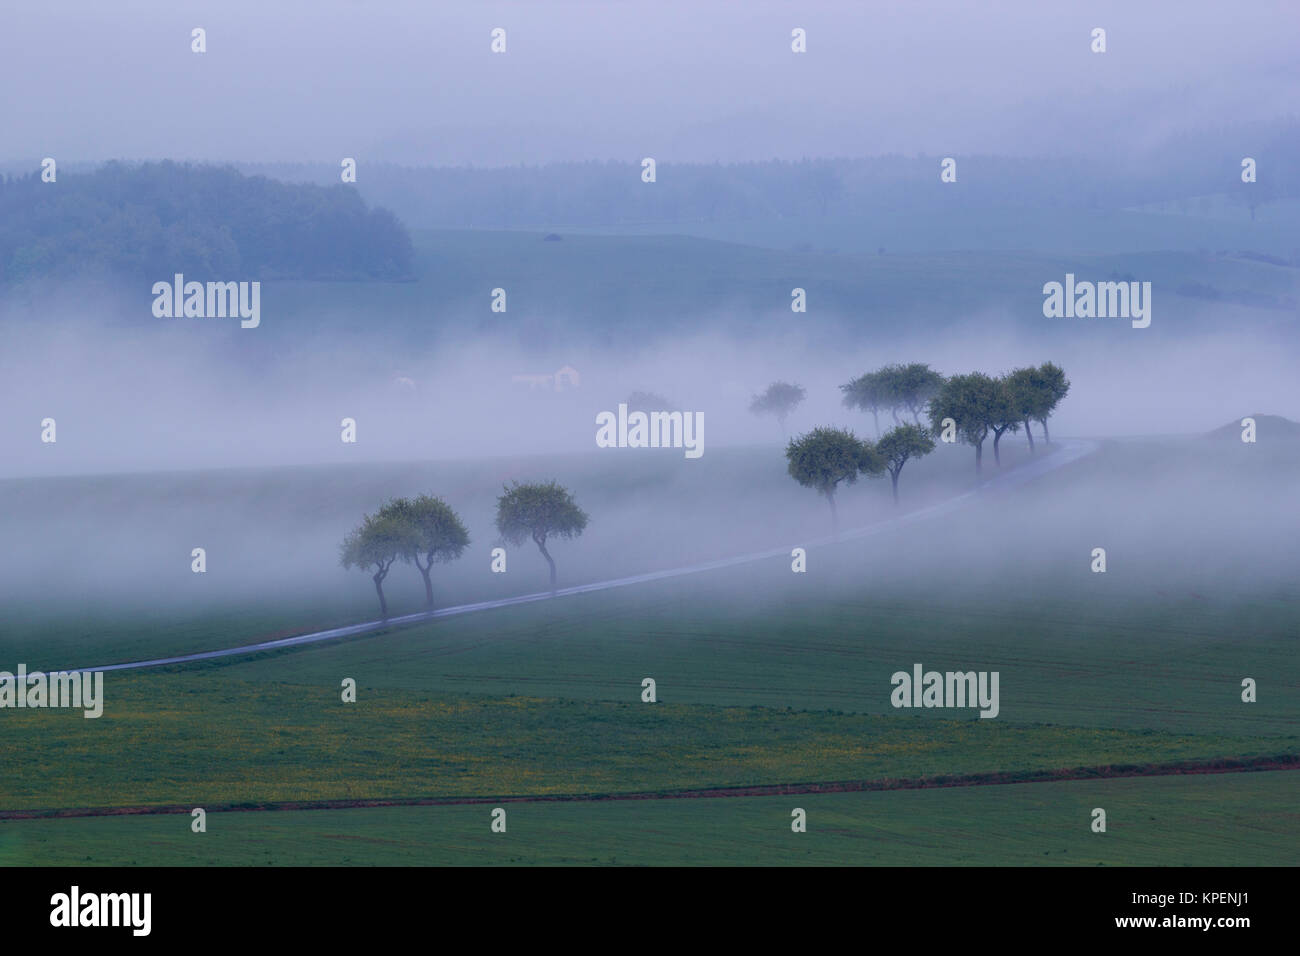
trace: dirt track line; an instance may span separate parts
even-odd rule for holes
[[[65,669],[64,673],[83,672],[101,672],[166,666],[243,655],[330,640],[484,610],[495,609],[644,583],[782,557],[789,558],[791,545],[675,568],[559,589],[553,594],[549,591],[449,607],[391,618],[222,649],[138,661]],[[978,495],[997,493],[1012,488],[1085,457],[1098,449],[1098,442],[1087,440],[1058,440],[1054,453],[1032,461],[994,477],[977,488],[925,508],[865,527],[801,542],[799,546],[807,548],[840,543],[876,535],[918,521],[950,513]],[[58,668],[45,668],[50,673]]]
[[[611,793],[517,795],[489,797],[448,797],[299,801],[210,805],[203,808],[208,812],[259,812],[498,804],[730,798],[968,787],[1165,776],[1300,770],[1300,754],[1284,754],[1265,757],[1186,761],[1149,765],[1114,765],[1020,772],[997,772],[916,778],[799,783]],[[81,817],[189,814],[193,808],[192,804],[124,807],[0,811],[0,821]]]

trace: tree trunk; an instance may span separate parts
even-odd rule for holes
[[[894,504],[897,505],[899,500],[898,493],[898,482],[901,469],[898,471],[891,471],[891,475],[893,498]]]
[[[877,439],[879,439],[880,435],[880,429],[878,417],[878,412],[875,410],[872,411],[873,417]]]
[[[1046,444],[1050,444],[1050,431],[1049,431],[1046,418],[1040,420],[1044,431],[1044,440]]]
[[[381,610],[381,619],[387,620],[388,616],[388,611],[385,596],[382,587],[382,582],[387,572],[377,572],[373,577],[376,590],[380,602]]]
[[[977,476],[982,474],[982,441],[976,444],[976,464]]]
[[[1000,451],[999,447],[1000,439],[1004,432],[1002,431],[995,431],[995,437],[993,447],[996,465],[1000,468]]]
[[[1031,454],[1035,452],[1035,448],[1029,419],[1025,419],[1024,424],[1031,452]]]
[[[434,606],[431,576],[432,559],[431,558],[428,566],[421,566],[417,556],[415,562],[422,575],[425,587],[426,595],[426,606],[429,611],[433,610]]]
[[[838,536],[838,520],[837,509],[834,494],[833,488],[827,495],[832,517],[832,530],[833,536]]]
[[[900,426],[903,424],[898,415],[897,407],[890,408],[890,410],[896,425],[896,426]]]
[[[919,417],[919,410],[913,409],[915,423],[918,427],[922,427]]]
[[[548,563],[550,575],[550,590],[553,596],[556,592],[557,588],[557,575],[555,562],[545,547],[544,538],[540,539],[534,538],[541,553]]]

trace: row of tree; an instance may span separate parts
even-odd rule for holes
[[[907,365],[891,365],[862,375],[839,387],[843,393],[843,404],[848,407],[872,412],[877,438],[880,434],[879,415],[881,411],[890,411],[896,425],[902,425],[898,412],[911,413],[916,425],[921,426],[920,414],[944,386],[945,378],[924,363],[912,363]]]
[[[397,498],[389,500],[377,512],[363,516],[362,522],[345,537],[341,547],[341,565],[367,571],[372,575],[383,619],[389,616],[383,585],[392,567],[398,562],[416,565],[424,582],[427,610],[433,611],[432,565],[458,560],[470,543],[468,531],[457,513],[441,498],[425,495],[411,499]],[[504,489],[497,503],[496,526],[502,541],[516,546],[531,538],[549,565],[551,592],[557,588],[557,566],[546,546],[549,538],[572,539],[582,534],[589,516],[579,508],[570,492],[553,481],[546,483],[516,483]]]
[[[877,427],[877,441],[858,439],[850,429],[819,427],[789,441],[786,450],[789,475],[827,498],[834,526],[838,521],[835,495],[841,484],[853,484],[861,477],[890,476],[894,503],[899,501],[899,479],[907,462],[929,455],[946,429],[976,449],[977,473],[982,469],[982,443],[993,433],[995,458],[1000,466],[999,442],[1003,434],[1025,428],[1033,449],[1030,421],[1040,422],[1048,441],[1047,420],[1071,387],[1060,368],[1049,362],[995,378],[979,372],[945,378],[922,363],[886,366],[841,386],[845,406],[871,411]],[[458,559],[470,543],[468,531],[457,513],[443,499],[423,494],[413,499],[392,498],[347,535],[340,550],[343,567],[364,569],[372,575],[383,618],[389,617],[383,583],[398,561],[415,565],[423,578],[427,609],[433,610],[432,566]],[[580,536],[590,520],[568,490],[553,481],[546,483],[512,483],[497,500],[496,527],[502,542],[518,545],[531,538],[549,565],[551,593],[557,590],[557,569],[546,543],[553,538],[571,539]],[[801,386],[776,381],[750,405],[755,414],[774,414],[781,423],[807,395]],[[879,412],[890,411],[897,425],[882,436],[879,432]],[[912,415],[913,423],[900,420],[899,412]],[[920,424],[923,409],[932,427]]]
[[[951,420],[960,440],[975,447],[977,473],[981,472],[983,444],[989,434],[993,434],[995,462],[1000,465],[999,443],[1004,434],[1018,432],[1023,426],[1032,452],[1034,445],[1031,423],[1036,421],[1042,426],[1045,440],[1051,442],[1047,421],[1069,391],[1070,384],[1061,368],[1050,361],[1037,367],[1018,368],[1001,377],[992,377],[980,372],[956,375],[944,380],[940,389],[928,402],[928,417],[935,430],[942,429],[944,421]]]
[[[996,378],[980,372],[945,377],[923,363],[891,365],[864,374],[841,386],[844,406],[873,413],[877,441],[860,439],[849,429],[819,427],[788,442],[786,453],[789,474],[803,486],[813,488],[829,502],[833,525],[837,525],[836,492],[841,484],[854,484],[860,476],[877,477],[890,474],[894,503],[899,501],[898,485],[905,463],[933,452],[936,436],[957,439],[976,448],[976,474],[982,473],[983,444],[991,433],[996,463],[1000,466],[1000,441],[1004,434],[1024,428],[1032,453],[1034,446],[1031,422],[1038,422],[1050,443],[1047,421],[1071,387],[1062,369],[1049,361],[1037,367],[1019,368]],[[775,415],[783,428],[787,416],[806,396],[803,387],[776,381],[749,405],[752,413]],[[879,413],[890,412],[896,427],[881,435]],[[911,424],[902,420],[899,413],[913,417]],[[921,424],[923,412],[930,427]]]
[[[828,427],[819,427],[790,441],[786,450],[789,474],[803,486],[812,488],[827,499],[831,511],[833,528],[838,525],[835,494],[841,483],[855,484],[859,476],[881,477],[886,473],[890,474],[894,503],[898,503],[898,481],[904,466],[908,461],[929,454],[934,448],[934,440],[925,428],[912,424],[901,424],[874,442],[857,438],[851,430]]]

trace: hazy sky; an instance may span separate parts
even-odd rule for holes
[[[604,0],[497,3],[462,0],[225,0],[206,2],[69,0],[52,4],[8,5],[0,35],[0,161],[174,158],[265,161],[337,159],[425,164],[494,165],[576,159],[742,160],[827,155],[989,152],[1038,155],[1142,149],[1174,132],[1292,115],[1300,98],[1300,4],[1287,0],[1143,2],[795,2],[791,0]],[[792,54],[789,35],[795,26],[807,30],[808,53]],[[1092,28],[1107,29],[1108,53],[1089,51]],[[206,28],[208,52],[190,52],[191,28]],[[507,30],[507,53],[490,53],[490,31]]]

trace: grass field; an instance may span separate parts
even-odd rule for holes
[[[80,818],[0,823],[0,865],[131,865],[226,866],[327,865],[828,865],[1203,866],[1294,865],[1298,797],[1295,772],[1278,772],[1034,784],[896,792],[723,799],[509,805],[505,834],[489,831],[491,805],[212,814],[204,834],[191,833],[189,815]],[[1108,811],[1107,833],[1090,832],[1091,811],[1099,806]],[[797,806],[807,811],[807,833],[791,833],[791,810]]]
[[[78,712],[8,711],[3,716],[0,811],[181,805],[213,808],[283,801],[556,796],[838,781],[914,780],[964,774],[1012,774],[1300,754],[1300,664],[1293,650],[1298,606],[1294,518],[1277,508],[1300,452],[1285,446],[1259,447],[1186,439],[1104,444],[1100,452],[1011,493],[979,495],[962,511],[867,538],[810,549],[808,574],[792,574],[786,559],[400,628],[328,644],[153,671],[107,673],[104,717],[85,721]],[[1295,860],[1300,770],[1188,777],[1058,782],[797,797],[818,823],[798,838],[789,833],[787,797],[510,805],[510,836],[493,845],[483,805],[212,814],[208,835],[190,835],[185,817],[0,821],[0,853],[5,861],[175,862],[781,862],[790,838],[807,839],[794,862],[945,863],[1227,863]],[[672,481],[598,471],[586,477],[591,501],[608,507],[609,536],[571,546],[569,572],[581,580],[709,556],[716,550],[825,535],[823,503],[796,493],[791,512],[727,541],[699,534],[706,512],[729,506],[697,485],[686,494]],[[285,570],[279,610],[185,614],[172,604],[146,618],[109,606],[71,629],[57,611],[26,605],[23,628],[0,638],[6,657],[48,667],[53,651],[113,660],[143,651],[231,645],[310,607],[300,626],[330,615],[367,618],[365,586],[328,599],[295,569]],[[890,675],[920,661],[928,669],[1000,672],[1000,716],[982,721],[973,710],[895,710]],[[918,502],[970,488],[968,450],[933,460],[915,476]],[[217,495],[233,513],[276,512],[294,484],[282,474],[241,499],[222,484]],[[728,528],[784,487],[774,478],[712,520]],[[650,516],[676,501],[680,512],[638,536],[642,518],[617,512],[633,496]],[[870,487],[854,489],[861,520],[890,514],[887,496]],[[1105,837],[1087,831],[1087,811],[1101,804],[1116,822]],[[1089,551],[1103,544],[1111,557],[1105,576],[1089,572]],[[1240,701],[1242,678],[1259,681],[1258,703]],[[656,679],[659,703],[640,701],[642,678]],[[357,703],[341,703],[340,682],[356,679]],[[721,479],[749,466],[742,458],[712,475]],[[185,628],[156,633],[169,614]]]
[[[1008,249],[990,248],[988,235],[1000,225],[1017,238],[1024,235],[1016,210],[970,210],[963,216],[957,248],[944,248],[922,238],[882,255],[860,219],[841,223],[823,220],[669,227],[669,234],[613,235],[567,231],[562,242],[544,242],[542,232],[424,230],[415,234],[418,282],[396,284],[281,282],[265,290],[266,313],[284,317],[267,330],[287,353],[310,347],[300,332],[309,321],[314,335],[364,343],[380,330],[356,317],[383,314],[387,334],[413,345],[437,336],[506,334],[542,348],[570,339],[614,347],[698,331],[697,315],[709,315],[712,327],[746,337],[762,330],[786,330],[792,287],[806,288],[811,305],[800,335],[811,344],[841,348],[845,342],[889,341],[917,334],[953,334],[962,319],[982,310],[1005,310],[1006,326],[1022,337],[1056,343],[1067,341],[1069,326],[1042,322],[1042,285],[1069,272],[1099,281],[1126,274],[1154,283],[1165,315],[1178,315],[1178,334],[1231,325],[1250,328],[1294,323],[1294,309],[1283,311],[1207,304],[1176,291],[1187,283],[1205,284],[1223,293],[1250,292],[1296,297],[1296,269],[1240,258],[1235,251],[1256,245],[1248,240],[1225,249],[1218,222],[1201,230],[1158,214],[1104,213],[1103,238],[1058,244],[1026,239]],[[1149,225],[1161,239],[1135,238],[1127,252],[1101,252],[1113,232],[1129,235]],[[509,312],[491,313],[487,291],[499,285],[509,275]],[[917,219],[910,209],[896,212],[880,234],[898,238],[900,223]],[[949,235],[955,227],[951,216],[935,214],[924,227]],[[1282,225],[1248,224],[1240,232],[1279,229]],[[1109,334],[1133,348],[1120,323]],[[1000,311],[982,316],[989,333],[1002,326],[991,324]],[[1040,226],[1059,217],[1039,211]],[[1164,243],[1167,234],[1181,235],[1182,242]]]

